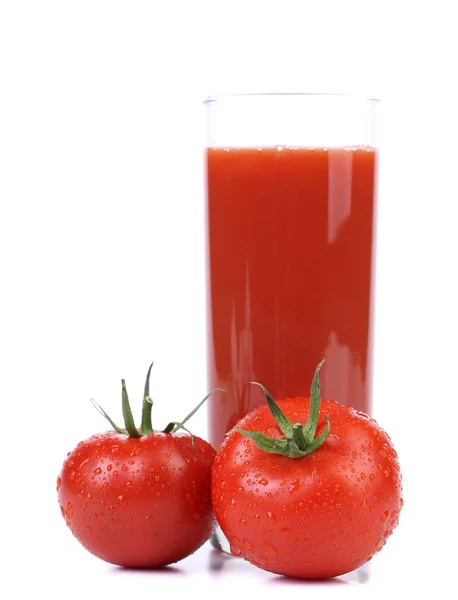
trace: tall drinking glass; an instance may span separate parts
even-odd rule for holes
[[[206,99],[207,123],[206,172],[207,371],[209,389],[222,386],[228,393],[214,396],[208,404],[210,442],[217,448],[230,428],[250,410],[265,401],[262,391],[249,381],[261,382],[277,400],[283,397],[308,396],[315,367],[323,357],[326,361],[320,373],[322,397],[335,400],[370,414],[372,402],[375,230],[377,150],[375,135],[376,100],[346,95],[312,94],[261,94],[215,97]]]

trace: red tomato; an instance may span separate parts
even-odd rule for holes
[[[320,407],[318,390],[317,439],[326,435],[325,414],[329,417],[330,431],[321,445],[309,454],[296,458],[271,452],[283,451],[291,440],[282,430],[267,405],[260,406],[244,417],[226,437],[215,458],[212,475],[212,498],[215,515],[231,546],[232,553],[241,556],[258,567],[277,574],[310,579],[329,578],[349,572],[361,566],[380,550],[397,525],[402,504],[400,469],[397,456],[389,437],[374,420],[366,415],[332,401],[322,401]],[[277,405],[291,423],[304,423],[310,419],[309,398],[294,398],[281,400]],[[267,452],[238,430],[263,433],[267,438],[259,437],[259,445],[271,448]]]
[[[176,562],[197,550],[210,536],[214,528],[210,490],[212,465],[214,450],[208,443],[196,437],[194,451],[189,435],[156,433],[139,438],[133,438],[108,430],[81,442],[67,457],[58,481],[58,498],[62,514],[73,534],[86,549],[106,562],[129,567],[156,567]]]
[[[150,417],[151,406],[148,402],[149,370],[148,373],[141,430],[135,429],[123,381],[123,409],[127,430],[109,431],[95,435],[80,443],[68,454],[57,481],[58,499],[62,515],[73,534],[85,548],[99,558],[114,564],[129,567],[159,567],[181,560],[195,551],[210,537],[216,524],[211,505],[211,468],[215,452],[207,442],[197,437],[174,433],[177,423],[171,424],[162,432],[153,432]]]

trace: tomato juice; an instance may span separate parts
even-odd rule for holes
[[[321,358],[327,359],[320,373],[322,398],[335,400],[367,413],[371,412],[373,328],[375,196],[377,151],[369,146],[331,148],[279,147],[207,148],[206,153],[207,187],[207,366],[209,390],[221,386],[229,393],[214,395],[208,404],[210,442],[217,448],[227,431],[252,408],[265,401],[262,391],[249,381],[261,382],[277,400],[287,396],[308,396],[314,371]]]

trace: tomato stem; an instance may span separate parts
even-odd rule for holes
[[[124,434],[125,436],[126,432],[124,430],[117,426],[114,422],[104,410],[95,400],[91,398],[91,401],[94,406],[100,414],[105,417],[113,428],[115,430],[119,433]]]
[[[141,435],[145,435],[153,433],[151,413],[152,411],[152,406],[153,402],[149,395],[149,385],[151,370],[154,363],[151,363],[148,370],[145,383],[143,400],[142,411],[141,425],[140,430]]]
[[[272,438],[265,435],[260,432],[256,432],[239,429],[235,430],[252,439],[260,450],[296,459],[304,457],[317,450],[325,441],[330,431],[330,423],[327,414],[325,417],[326,427],[319,437],[315,438],[320,412],[320,395],[319,372],[324,362],[323,359],[316,368],[311,387],[309,419],[304,427],[299,423],[292,424],[263,385],[256,382],[249,382],[259,386],[263,390],[270,410],[276,422],[283,434],[284,438]]]
[[[136,438],[141,437],[141,433],[136,428],[129,402],[127,391],[124,378],[122,380],[122,409],[125,425],[126,430],[128,433],[129,437],[133,437]]]
[[[227,391],[221,388],[215,388],[203,398],[197,406],[180,422],[179,423],[181,426],[189,420],[199,409],[214,392],[219,391],[223,392]],[[175,431],[179,428],[177,425]]]
[[[95,400],[91,399],[94,406],[108,421],[115,431],[121,434],[134,438],[139,438],[154,433],[152,426],[151,414],[153,402],[149,394],[149,388],[151,371],[154,363],[151,363],[147,372],[144,390],[142,410],[141,428],[137,429],[132,413],[128,396],[125,380],[121,379],[122,385],[122,409],[125,427],[124,429],[118,427],[104,410]],[[184,425],[196,412],[215,391],[226,391],[221,388],[215,388],[181,421],[174,421],[169,423],[162,433],[176,433],[180,428],[189,433],[191,437],[192,448],[194,449],[194,436]]]
[[[319,372],[324,362],[324,359],[317,365],[312,382],[310,400],[310,412],[308,420],[303,429],[303,432],[306,444],[310,444],[314,439],[318,423],[320,404],[320,391]]]
[[[220,391],[225,392],[226,390],[219,388],[215,388],[201,400],[197,406],[180,422],[171,422],[161,431],[164,433],[176,433],[180,428],[186,431],[191,435],[192,443],[192,447],[194,450],[194,436],[184,425],[197,411],[215,391]]]
[[[251,384],[259,386],[263,391],[267,401],[270,410],[282,432],[287,438],[293,438],[293,425],[281,410],[265,387],[259,383],[255,382],[250,382]]]
[[[304,451],[306,450],[307,446],[306,440],[304,434],[302,425],[299,423],[295,423],[292,428],[292,440],[297,446],[299,450]]]

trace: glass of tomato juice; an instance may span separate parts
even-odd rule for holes
[[[370,414],[372,403],[374,305],[377,147],[375,126],[377,99],[336,94],[255,94],[211,97],[204,102],[207,114],[206,187],[207,376],[209,389],[224,388],[228,393],[214,395],[208,405],[210,443],[217,449],[227,432],[249,411],[266,400],[261,389],[248,383],[254,381],[262,383],[277,401],[286,396],[308,396],[314,371],[321,359],[326,358],[320,376],[322,398],[335,400]]]

